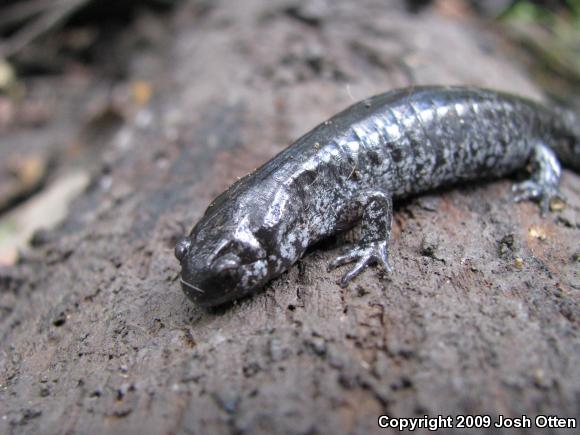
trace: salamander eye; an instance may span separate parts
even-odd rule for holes
[[[241,265],[241,261],[240,257],[233,253],[228,253],[215,260],[212,264],[212,268],[215,272],[220,273],[226,271],[235,270]]]
[[[220,243],[217,248],[208,259],[208,264],[212,264],[220,258],[224,258],[230,255],[237,257],[240,262],[240,264],[257,260],[266,256],[264,249],[259,244],[255,238],[254,238],[243,241],[237,239],[225,240]],[[247,243],[251,241],[255,243]]]
[[[177,243],[174,250],[175,257],[180,261],[185,257],[190,248],[192,243],[189,237],[182,237]]]

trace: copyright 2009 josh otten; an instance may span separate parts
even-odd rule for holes
[[[385,415],[381,415],[378,419],[378,426],[381,428],[397,429],[401,431],[413,431],[419,429],[427,429],[431,431],[436,431],[440,429],[461,428],[459,429],[482,428],[557,428],[572,429],[577,428],[577,418],[565,418],[553,415],[544,415],[530,416],[522,415],[518,417],[507,417],[500,414],[499,416],[481,415],[467,415],[445,416],[440,415],[432,417],[426,415],[422,417],[393,417]]]

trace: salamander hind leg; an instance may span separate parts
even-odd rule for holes
[[[356,262],[355,266],[348,272],[344,274],[341,280],[341,286],[345,287],[352,279],[358,275],[369,265],[379,263],[386,272],[391,273],[388,257],[388,246],[391,232],[392,214],[392,201],[391,196],[381,191],[374,190],[364,192],[355,200],[354,207],[362,210],[362,237],[359,243],[353,247],[345,254],[338,257],[329,263],[329,270],[345,264]]]
[[[538,202],[543,216],[551,207],[555,202],[564,203],[565,199],[559,191],[559,183],[562,170],[555,154],[550,148],[544,145],[537,145],[534,149],[530,162],[532,166],[531,178],[521,183],[514,185],[512,189],[515,195],[514,200],[518,202],[525,200],[532,200]]]

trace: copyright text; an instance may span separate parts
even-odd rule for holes
[[[418,429],[427,429],[431,431],[436,431],[440,429],[459,428],[532,428],[577,428],[577,422],[576,418],[565,418],[553,415],[539,415],[532,417],[524,415],[517,417],[508,417],[501,415],[494,417],[487,415],[468,415],[446,416],[439,415],[434,417],[427,416],[419,417],[403,417],[399,418],[382,415],[378,418],[378,427],[396,429],[400,431],[414,431]]]

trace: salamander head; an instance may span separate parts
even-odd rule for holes
[[[225,231],[221,225],[205,225],[203,218],[190,235],[179,240],[175,248],[175,255],[182,265],[181,281],[183,289],[187,296],[201,306],[214,306],[245,295],[262,286],[270,279],[267,253],[250,229],[248,220],[242,220],[235,228]]]
[[[296,225],[302,206],[299,200],[275,179],[262,178],[258,181],[246,176],[215,199],[189,236],[180,240],[175,247],[175,255],[182,265],[181,281],[184,292],[195,302],[202,306],[215,306],[245,296],[262,287],[269,281],[283,272],[301,256],[306,246],[306,238],[293,233],[297,231],[305,232]]]

